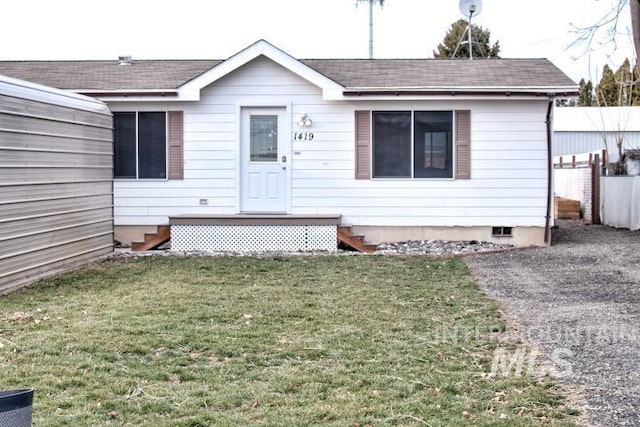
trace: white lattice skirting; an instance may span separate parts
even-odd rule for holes
[[[172,250],[181,251],[243,252],[282,252],[337,251],[337,227],[333,225],[171,225],[171,242]]]

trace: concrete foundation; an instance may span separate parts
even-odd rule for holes
[[[419,226],[353,226],[352,230],[354,234],[364,235],[367,243],[379,244],[385,242],[394,242],[414,240],[431,240],[464,241],[474,240],[491,242],[499,244],[509,244],[520,247],[535,246],[546,246],[544,239],[544,227],[513,227],[511,236],[504,236],[498,237],[492,235],[492,227],[441,227]]]

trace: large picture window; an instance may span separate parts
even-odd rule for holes
[[[391,112],[372,112],[373,154],[373,178],[453,178],[453,115],[451,111],[395,111]]]
[[[167,149],[166,112],[114,112],[114,177],[126,179],[165,179],[167,175]]]

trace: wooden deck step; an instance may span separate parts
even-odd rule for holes
[[[377,245],[369,244],[365,243],[364,236],[358,235],[353,235],[352,231],[350,226],[338,226],[337,231],[337,237],[339,242],[351,248],[360,252],[369,253],[373,253],[377,249]]]
[[[162,225],[157,227],[156,233],[145,233],[144,237],[144,241],[132,242],[132,251],[144,251],[156,249],[156,248],[170,240],[171,236],[171,227],[168,225]]]

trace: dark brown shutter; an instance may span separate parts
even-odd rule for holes
[[[359,111],[355,111],[355,140],[356,144],[355,149],[355,179],[370,179],[370,156],[371,138],[370,111],[361,110]]]
[[[456,148],[456,168],[455,179],[471,179],[471,110],[457,110],[455,112],[456,134],[456,140],[455,144]]]
[[[183,130],[183,111],[168,111],[169,133],[169,166],[168,179],[184,179],[184,162],[183,147],[184,143]]]

